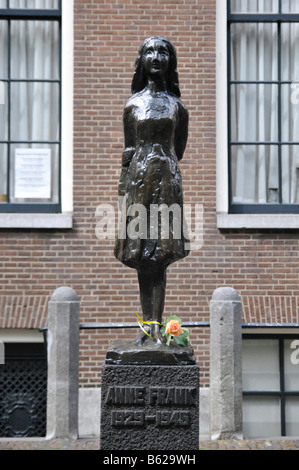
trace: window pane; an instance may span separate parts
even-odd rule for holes
[[[10,163],[11,167],[10,178],[10,201],[15,203],[28,202],[59,202],[59,188],[58,184],[59,178],[59,145],[48,145],[34,144],[32,145],[11,145]]]
[[[231,134],[232,141],[254,142],[257,141],[277,141],[278,137],[278,88],[276,85],[254,84],[240,84],[231,86]]]
[[[280,390],[279,355],[279,340],[247,339],[243,341],[243,391],[276,391]]]
[[[280,420],[280,401],[278,397],[253,397],[245,396],[243,399],[243,432],[244,438],[272,437],[281,435]]]
[[[277,80],[277,60],[278,56],[277,51],[277,42],[278,38],[277,31],[277,24],[240,23],[231,24],[231,80],[244,80],[248,81],[253,80]]]
[[[281,85],[281,109],[282,141],[287,142],[298,141],[299,117],[299,82],[298,84],[286,85]]]
[[[234,203],[254,204],[255,203],[279,203],[279,179],[278,148],[275,146],[267,146],[259,145],[257,146],[247,145],[239,146],[235,145],[231,147],[231,179],[232,201]]]
[[[10,0],[9,4],[10,8],[39,9],[58,9],[59,5],[58,0]]]
[[[299,146],[291,146],[282,146],[282,195],[283,203],[299,203]]]
[[[7,140],[8,134],[8,102],[7,87],[7,83],[5,82],[1,82],[0,80],[0,140]]]
[[[287,397],[286,400],[286,406],[285,410],[286,418],[286,435],[289,436],[298,436],[299,434],[299,397]]]
[[[55,83],[20,83],[11,83],[11,134],[12,140],[58,140],[59,136],[59,86]]]
[[[272,13],[270,12],[278,13],[278,0],[231,0],[231,12],[234,13]]]
[[[0,0],[0,6],[1,10],[2,8],[6,8],[7,6],[6,0]]]
[[[285,391],[299,391],[299,340],[289,339],[284,341],[284,359],[285,381]],[[299,426],[299,419],[298,424]],[[299,398],[296,399],[299,400]]]
[[[25,79],[59,79],[59,27],[58,22],[40,21],[11,21],[11,74],[12,78]]]
[[[2,144],[0,144],[0,203],[6,202],[7,200],[7,146]]]
[[[282,13],[299,13],[299,1],[297,0],[282,0]]]
[[[0,45],[1,43],[0,52],[0,78],[4,79],[8,77],[8,56],[7,52],[8,48],[8,25],[7,21],[0,21]]]
[[[281,65],[282,76],[282,80],[288,80],[299,81],[299,23],[281,23],[281,46],[282,48],[281,59],[282,67]]]

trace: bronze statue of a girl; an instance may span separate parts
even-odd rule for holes
[[[119,186],[119,196],[124,197],[125,207],[124,233],[116,239],[115,252],[116,258],[125,265],[137,270],[140,290],[140,298],[144,322],[157,322],[144,327],[149,335],[143,333],[137,337],[137,344],[142,344],[151,336],[156,343],[162,343],[163,339],[160,333],[160,327],[164,306],[167,267],[172,263],[189,255],[186,247],[187,235],[184,224],[183,209],[183,194],[179,162],[182,158],[186,145],[188,133],[188,111],[181,101],[177,68],[176,50],[167,38],[155,36],[145,40],[140,47],[132,83],[132,95],[125,107],[123,116],[125,147],[122,157],[122,169]],[[128,233],[128,228],[140,210],[146,220],[139,219],[139,233]]]

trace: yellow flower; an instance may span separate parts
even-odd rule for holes
[[[184,333],[184,331],[181,326],[180,322],[176,320],[170,320],[166,325],[166,332],[165,330],[166,335],[171,334],[169,335],[174,336],[176,337],[183,333]]]

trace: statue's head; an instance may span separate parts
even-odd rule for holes
[[[177,66],[177,57],[175,48],[170,41],[166,38],[162,36],[154,36],[144,40],[139,49],[138,54],[135,65],[135,71],[132,82],[132,93],[136,93],[141,91],[147,86],[148,77],[144,63],[145,53],[149,46],[151,44],[155,42],[164,43],[165,47],[167,50],[169,56],[169,60],[168,67],[166,74],[166,84],[168,92],[178,97],[180,97],[179,81],[178,77]]]

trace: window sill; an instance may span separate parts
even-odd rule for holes
[[[217,213],[217,227],[220,229],[290,229],[299,229],[299,214],[237,214]]]
[[[2,213],[0,216],[0,229],[14,228],[33,229],[71,229],[73,225],[73,218],[72,213],[48,214],[29,214],[7,213]]]

